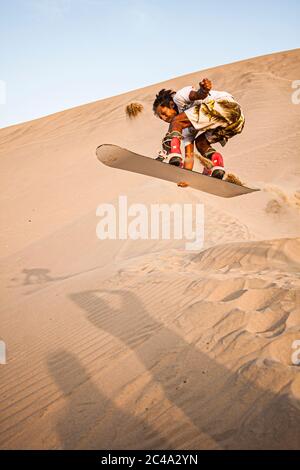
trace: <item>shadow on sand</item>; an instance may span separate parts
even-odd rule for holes
[[[62,417],[58,419],[57,427],[62,449],[115,449],[120,448],[121,442],[125,442],[127,447],[134,449],[143,448],[145,441],[152,445],[157,446],[169,447],[168,441],[142,419],[128,414],[123,410],[115,406],[112,401],[99,390],[87,372],[74,355],[64,350],[60,350],[48,357],[48,367],[51,375],[60,390],[68,400],[67,406],[64,410]],[[142,433],[144,440],[139,439]],[[126,428],[121,429],[120,424]]]
[[[133,351],[138,359],[151,374],[153,382],[160,385],[167,399],[186,416],[198,431],[191,437],[190,430],[179,430],[183,439],[189,435],[190,442],[198,448],[205,448],[203,432],[216,447],[228,449],[261,449],[300,448],[300,402],[294,405],[286,393],[275,394],[268,390],[259,388],[247,379],[244,374],[253,363],[246,364],[243,371],[233,373],[191,344],[187,343],[183,338],[149,315],[139,298],[128,290],[91,290],[72,294],[70,298],[86,313],[87,318],[95,327],[112,335]],[[50,367],[51,373],[64,393],[70,400],[66,416],[59,424],[59,432],[65,448],[69,448],[72,443],[72,430],[82,428],[81,415],[75,415],[75,399],[71,395],[77,381],[89,380],[85,372],[73,357],[66,353],[61,353],[54,363],[66,363],[65,368],[69,370],[70,378],[66,387],[65,371],[58,372],[56,365]],[[87,426],[97,424],[99,435],[92,437],[89,446],[102,446],[98,437],[105,434],[106,423],[117,423],[116,417],[124,412],[114,408],[114,404],[107,405],[107,400],[91,383],[86,392],[86,400],[92,399],[98,403],[96,415]],[[135,441],[130,441],[130,446],[142,448],[150,448],[143,432],[137,432]],[[264,363],[258,374],[271,374],[268,383],[272,383],[274,372]],[[109,301],[104,297],[109,295],[118,297],[119,308],[110,306]],[[173,448],[162,438],[158,438],[154,448]],[[127,421],[136,420],[135,426],[148,426],[134,418],[129,416]],[[64,426],[73,419],[78,421],[72,426]],[[120,441],[123,449],[127,440]],[[127,429],[130,434],[131,427]]]

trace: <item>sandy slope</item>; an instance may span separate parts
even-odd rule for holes
[[[300,339],[300,172],[299,148],[300,136],[300,105],[291,104],[292,81],[300,78],[300,50],[295,50],[232,64],[182,77],[0,131],[1,197],[1,263],[0,278],[1,297],[0,338],[7,343],[8,363],[0,366],[0,448],[300,448],[300,368],[292,363],[293,342]],[[244,133],[230,142],[224,152],[228,169],[238,174],[246,183],[263,188],[261,192],[231,200],[225,200],[165,182],[106,168],[97,162],[94,152],[97,145],[108,141],[154,156],[166,125],[152,116],[151,105],[156,92],[163,86],[176,88],[197,83],[202,76],[211,77],[216,88],[231,91],[243,106],[248,121]],[[97,206],[105,201],[117,203],[119,194],[126,194],[129,201],[149,205],[153,202],[201,202],[205,204],[205,246],[201,252],[186,252],[183,241],[99,241],[95,236]],[[143,102],[145,113],[133,123],[124,116],[124,106],[132,101]]]

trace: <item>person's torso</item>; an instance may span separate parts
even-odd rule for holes
[[[190,101],[189,96],[191,91],[197,91],[193,86],[187,86],[177,91],[173,98],[174,101],[177,106],[179,113],[181,113],[195,105],[200,105],[203,103],[207,103],[212,100],[227,99],[233,100],[234,99],[230,93],[223,91],[211,90],[209,95],[203,100]]]
[[[203,100],[190,101],[189,97],[190,91],[197,91],[193,86],[188,86],[181,89],[174,95],[173,99],[178,108],[179,114],[190,108],[197,105],[201,105],[203,103],[208,103],[212,100],[227,99],[234,100],[233,96],[229,92],[223,91],[211,90],[209,95]],[[192,126],[187,128],[183,129],[183,137],[188,140],[195,135],[198,131]]]

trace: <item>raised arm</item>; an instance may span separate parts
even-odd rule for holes
[[[187,115],[183,112],[174,117],[171,122],[169,126],[169,133],[176,131],[181,133],[184,128],[187,128],[192,126],[191,122],[190,121],[187,117]]]
[[[205,78],[199,83],[199,89],[196,91],[192,90],[189,95],[189,97],[190,101],[194,101],[201,100],[205,99],[209,94],[209,93],[212,88],[212,83],[209,79]]]

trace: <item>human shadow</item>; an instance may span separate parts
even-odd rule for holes
[[[62,349],[48,356],[47,364],[50,374],[68,402],[57,422],[57,429],[63,449],[115,449],[122,448],[123,443],[129,449],[144,449],[145,441],[149,447],[161,446],[165,448],[169,446],[167,439],[156,430],[140,418],[130,415],[116,406],[111,399],[103,394],[95,384],[86,370],[74,355]]]
[[[243,371],[234,374],[220,363],[199,350],[195,345],[187,343],[182,337],[149,315],[139,298],[129,290],[90,290],[71,294],[71,299],[86,312],[88,320],[96,327],[115,337],[131,349],[152,375],[153,381],[161,386],[167,399],[185,415],[197,429],[193,438],[193,443],[197,442],[197,432],[199,439],[199,446],[203,445],[203,433],[216,443],[216,447],[227,449],[235,449],[300,448],[300,405],[293,406],[288,394],[275,394],[271,391],[260,388],[248,379],[246,369],[251,367],[251,363],[246,364]],[[121,307],[117,308],[110,306],[108,301],[104,297],[108,295],[118,296]],[[266,364],[266,374],[268,369]]]
[[[51,274],[51,270],[46,268],[25,268],[21,271],[22,279],[15,277],[9,280],[14,284],[7,288],[12,288],[22,286],[29,286],[36,287],[36,289],[31,291],[24,294],[25,295],[31,294],[38,291],[44,287],[49,285],[50,283],[54,283],[72,278],[82,274],[90,272],[99,268],[97,266],[81,272],[77,272],[67,275],[55,276]]]
[[[11,278],[11,281],[14,282],[15,286],[42,286],[46,284],[55,282],[67,279],[75,276],[82,273],[77,273],[69,275],[59,276],[54,276],[49,273],[51,273],[50,269],[44,268],[24,268],[21,272],[23,278],[20,283],[18,277]]]
[[[23,285],[42,284],[55,281],[66,278],[65,276],[63,277],[54,277],[50,275],[50,271],[49,269],[39,268],[36,268],[32,269],[23,269],[22,272],[25,276],[23,281]]]

